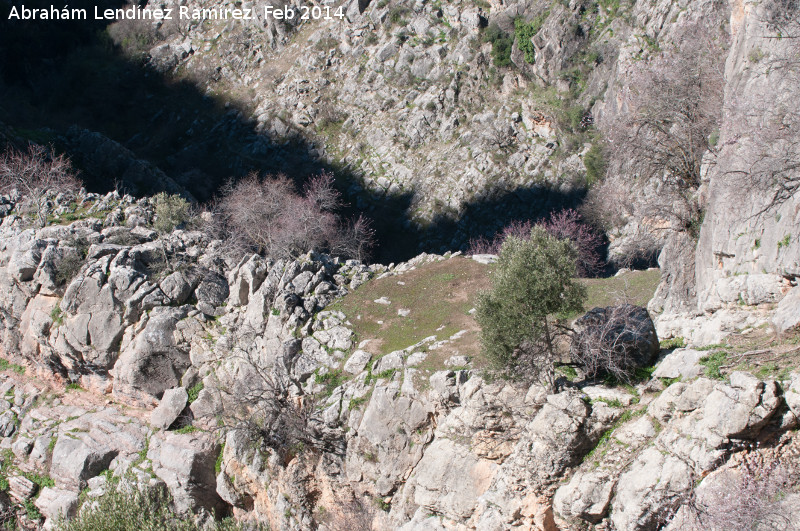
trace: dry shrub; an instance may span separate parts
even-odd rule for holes
[[[253,173],[235,183],[231,182],[224,188],[217,206],[221,226],[217,227],[219,234],[246,247],[274,258],[294,258],[310,250],[329,251],[364,260],[373,243],[374,234],[367,219],[362,217],[349,221],[342,221],[334,211],[341,206],[340,194],[333,186],[333,175],[324,172],[308,181],[303,190],[303,195],[296,193],[293,183],[284,175],[261,177]]]
[[[800,515],[796,490],[796,480],[780,462],[763,463],[755,456],[744,460],[738,469],[725,469],[708,478],[678,514],[680,520],[680,528],[694,530],[713,530],[794,531],[800,529]]]
[[[565,209],[553,214],[546,221],[536,224],[542,227],[550,234],[559,239],[568,239],[573,245],[578,253],[577,264],[577,275],[583,277],[587,277],[596,274],[601,270],[603,263],[599,250],[602,244],[601,238],[592,227],[583,222],[581,215],[573,209]],[[498,254],[502,245],[509,237],[513,237],[525,240],[529,239],[533,225],[531,221],[513,221],[491,238],[479,237],[470,240],[469,254]]]
[[[656,344],[657,337],[647,311],[643,308],[627,304],[605,308],[595,308],[577,321],[575,326],[582,329],[572,337],[571,359],[582,366],[589,377],[608,375],[618,381],[631,383],[637,368],[649,365],[655,353],[652,346]]]
[[[18,210],[33,215],[39,226],[44,227],[51,211],[53,200],[60,194],[72,195],[77,194],[81,187],[81,183],[74,174],[69,160],[63,155],[55,155],[52,151],[37,145],[31,145],[25,153],[12,148],[6,151],[0,159],[0,193],[19,197]]]

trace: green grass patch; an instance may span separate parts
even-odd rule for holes
[[[604,403],[610,406],[611,407],[618,408],[622,408],[623,406],[621,402],[617,399],[599,398],[592,400],[591,403],[595,403],[600,402]]]
[[[695,350],[701,351],[724,350],[729,349],[728,345],[717,343],[715,344],[711,344],[699,347]]]
[[[55,486],[55,482],[51,477],[34,472],[21,472],[22,475],[35,484],[41,489],[47,487],[52,488]]]
[[[24,375],[26,370],[24,366],[18,364],[12,363],[4,359],[0,358],[0,370],[11,370],[18,374]]]
[[[577,372],[575,368],[569,365],[557,365],[555,370],[563,375],[570,381],[574,381],[578,376]]]
[[[188,403],[191,404],[199,398],[199,394],[204,388],[204,384],[202,380],[187,390],[188,398]]]
[[[366,397],[351,398],[348,404],[348,411],[352,411],[352,410],[360,408],[361,406],[367,402],[367,397],[365,396]]]
[[[686,342],[685,338],[679,336],[674,338],[662,340],[660,342],[660,348],[663,349],[670,350],[678,348],[682,348],[686,346]]]
[[[604,446],[608,444],[614,432],[623,424],[636,417],[643,415],[647,408],[641,408],[636,410],[630,409],[625,411],[615,423],[607,430],[603,434],[598,441],[594,448],[587,453],[584,457],[583,462],[586,462],[596,455],[600,456],[604,454],[605,450]]]
[[[514,32],[518,48],[524,53],[525,61],[530,64],[535,64],[535,48],[531,39],[538,33],[549,13],[549,8],[547,11],[533,18],[531,22],[527,24],[521,17],[514,20]]]
[[[726,363],[728,354],[724,351],[718,351],[700,359],[699,363],[705,367],[705,375],[711,378],[723,380],[723,376],[721,372],[721,366]]]
[[[488,286],[489,268],[470,259],[457,257],[449,260],[428,264],[408,273],[369,281],[331,306],[330,309],[342,311],[353,325],[354,332],[361,339],[377,339],[380,346],[374,349],[377,357],[411,346],[430,336],[435,336],[439,339],[448,338],[460,330],[478,328],[468,311],[474,307],[478,291]],[[473,357],[480,355],[477,336],[473,336],[474,341],[470,341],[463,354]],[[373,302],[381,297],[387,297],[391,302],[390,306]],[[407,309],[411,312],[406,316],[397,315],[398,309]]]
[[[325,385],[324,395],[329,395],[338,387],[346,381],[346,376],[340,368],[335,370],[332,370],[324,374],[315,373],[314,379],[315,383]]]
[[[605,307],[618,303],[622,295],[633,304],[645,307],[653,296],[660,281],[660,270],[654,269],[645,271],[633,271],[609,278],[585,279],[580,280],[587,288],[588,295],[584,307],[587,311],[595,307]]]
[[[174,429],[174,433],[183,434],[187,434],[196,432],[201,430],[199,428],[193,425],[187,425],[175,430]]]
[[[221,472],[223,461],[223,457],[225,446],[224,442],[221,446],[219,453],[215,462],[215,473],[217,476]]]
[[[64,319],[63,318],[63,313],[60,307],[60,304],[56,304],[53,308],[50,314],[51,319],[53,322],[53,327],[57,327],[63,324]]]

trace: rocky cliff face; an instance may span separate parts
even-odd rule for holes
[[[13,212],[2,221],[3,355],[17,364],[3,376],[0,427],[12,497],[35,500],[50,526],[60,515],[76,515],[83,500],[100,496],[120,482],[143,489],[164,485],[171,493],[176,511],[235,516],[242,521],[268,522],[275,529],[355,528],[362,529],[571,529],[586,526],[636,530],[656,529],[686,503],[703,477],[744,454],[758,455],[763,444],[789,467],[797,466],[793,427],[798,426],[797,375],[765,380],[734,371],[726,382],[702,377],[701,351],[676,350],[662,362],[654,376],[634,387],[572,386],[549,396],[541,386],[519,388],[502,381],[489,381],[460,356],[430,365],[438,352],[460,336],[430,338],[380,357],[363,349],[347,316],[326,306],[375,275],[397,279],[432,262],[466,260],[458,256],[422,256],[394,267],[368,266],[310,254],[293,261],[270,262],[258,256],[228,258],[221,242],[187,229],[161,235],[148,228],[153,215],[149,200],[91,194],[79,197],[80,213],[66,205],[57,211],[85,219],[37,230],[27,229]],[[254,434],[232,406],[242,396],[250,407],[264,399],[263,390],[285,396],[284,413],[303,401],[316,403],[302,426],[304,445],[279,430],[294,418],[279,414]],[[52,478],[38,488],[26,478]],[[63,390],[67,381],[90,392]],[[798,503],[791,492],[785,503]]]
[[[310,253],[294,261],[272,261],[259,256],[234,257],[222,243],[189,226],[163,235],[152,229],[153,202],[128,196],[82,194],[75,203],[55,197],[57,223],[40,230],[27,228],[8,197],[0,204],[0,317],[3,355],[12,361],[0,384],[0,433],[10,494],[16,500],[35,498],[49,525],[120,481],[141,488],[166,485],[180,513],[232,514],[242,521],[268,522],[274,529],[650,529],[686,526],[693,508],[745,459],[776,459],[796,474],[799,376],[789,370],[770,377],[770,363],[794,359],[791,346],[743,350],[721,358],[715,350],[676,349],[637,387],[571,386],[550,396],[539,386],[521,388],[486,378],[462,355],[436,361],[461,335],[437,335],[379,357],[360,341],[348,316],[329,305],[373,277],[398,278],[431,262],[465,259],[427,254],[394,266],[368,265]],[[409,210],[407,229],[448,228],[429,237],[444,248],[456,249],[475,231],[489,230],[518,212],[539,213],[581,197],[586,184],[584,158],[597,131],[625,109],[631,69],[677,38],[682,27],[723,10],[731,43],[726,53],[724,114],[715,148],[703,168],[704,184],[697,192],[706,214],[696,242],[688,232],[671,232],[658,241],[663,282],[651,304],[661,337],[684,336],[698,347],[743,329],[751,335],[772,322],[779,333],[798,325],[798,228],[796,188],[796,35],[775,28],[794,24],[768,10],[771,4],[661,1],[624,3],[346,3],[343,18],[298,25],[262,18],[244,23],[209,22],[174,28],[147,55],[151,66],[238,101],[213,133],[229,139],[235,123],[252,118],[257,131],[243,150],[257,156],[302,142],[306,156],[341,165],[354,176],[348,190],[359,208],[378,210],[393,201]],[[95,134],[75,129],[68,138],[102,172],[122,173],[131,183],[157,181],[173,192],[192,179],[172,179]],[[482,27],[491,23],[510,34],[520,16],[533,36],[510,47],[511,70],[497,67]],[[259,426],[236,408],[268,391],[282,401]],[[623,248],[649,221],[633,216],[611,231],[612,250]],[[797,515],[797,492],[789,489],[782,503]],[[189,141],[174,160],[192,158],[199,146]],[[245,4],[260,14],[264,3]]]
[[[665,280],[663,295],[651,308],[663,312],[661,333],[691,336],[697,320],[687,319],[687,312],[702,320],[717,320],[710,328],[716,336],[747,326],[746,313],[736,311],[737,307],[775,304],[796,287],[799,250],[797,238],[798,212],[796,178],[798,126],[798,106],[792,87],[797,83],[797,51],[791,44],[797,31],[796,21],[790,17],[793,8],[772,3],[760,5],[747,2],[732,2],[730,23],[732,40],[725,67],[725,97],[723,117],[719,132],[718,148],[705,167],[705,183],[700,192],[705,214],[695,251],[689,248],[690,242],[668,244],[662,261],[675,273]],[[787,317],[796,295],[786,298],[778,329],[786,330],[797,322]]]

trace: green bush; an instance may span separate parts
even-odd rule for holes
[[[177,195],[170,195],[163,192],[155,195],[155,220],[153,224],[155,230],[161,233],[168,233],[175,229],[176,227],[189,221],[190,217],[190,205],[186,200]]]
[[[483,39],[484,41],[492,44],[492,56],[494,64],[499,67],[505,67],[511,65],[511,54],[513,43],[513,38],[507,33],[502,30],[496,23],[492,23],[484,30]]]
[[[602,148],[599,142],[594,142],[591,147],[584,156],[583,161],[586,172],[586,182],[590,185],[600,181],[605,176],[606,168],[606,162]]]
[[[484,350],[492,366],[503,375],[513,379],[542,381],[552,388],[555,383],[555,362],[557,358],[558,337],[564,329],[560,326],[567,314],[580,312],[587,290],[575,281],[577,252],[569,240],[559,240],[537,226],[532,230],[530,240],[525,240],[512,236],[503,243],[495,270],[492,275],[492,289],[479,295],[476,318],[481,327],[481,339]]]
[[[535,49],[531,39],[539,32],[544,21],[548,17],[549,11],[534,18],[530,23],[526,23],[521,17],[514,20],[516,42],[520,50],[524,53],[525,61],[530,64],[535,64]]]
[[[191,404],[196,401],[199,396],[199,394],[204,388],[204,384],[202,380],[201,380],[187,390],[188,398],[188,403]]]

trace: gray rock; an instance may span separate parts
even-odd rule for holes
[[[351,374],[358,374],[363,371],[366,366],[369,362],[371,355],[370,353],[363,350],[355,350],[353,353],[344,364],[343,370]]]
[[[790,382],[788,387],[785,392],[784,397],[787,404],[793,414],[800,419],[800,373],[795,372],[790,374]]]
[[[690,383],[680,382],[669,385],[648,407],[648,413],[661,422],[668,422],[676,412],[686,413],[699,409],[708,396],[714,389],[715,385],[714,381],[704,378],[700,378]]]
[[[723,437],[730,438],[750,438],[754,437],[781,405],[780,389],[774,381],[763,382],[747,373],[737,371],[730,375],[731,386],[718,385],[712,393],[708,395],[703,408],[704,412],[700,427],[708,429]]]
[[[229,296],[229,287],[227,281],[221,276],[212,272],[208,272],[196,288],[195,293],[198,303],[198,309],[207,314],[213,315],[215,309],[223,304]]]
[[[138,390],[158,399],[166,390],[180,385],[180,378],[191,363],[189,357],[188,346],[180,341],[180,336],[176,330],[178,323],[188,315],[188,308],[159,307],[152,310],[144,328],[130,344],[123,345],[124,349],[111,372],[116,378],[114,392],[134,396]]]
[[[438,437],[430,446],[417,466],[411,480],[414,485],[414,501],[417,505],[444,515],[453,520],[460,520],[469,518],[475,510],[480,496],[488,489],[498,466],[495,462],[479,458],[466,447],[448,439]]]
[[[166,390],[163,395],[158,407],[151,413],[150,422],[156,429],[166,429],[173,424],[187,405],[188,395],[186,389],[182,387]]]
[[[86,481],[106,469],[118,452],[111,448],[101,443],[89,445],[86,441],[74,438],[68,434],[60,435],[54,447],[50,474],[58,487],[80,492],[86,485]]]
[[[594,523],[598,522],[606,514],[612,495],[615,483],[607,471],[596,472],[592,471],[580,471],[571,478],[568,484],[559,488],[554,495],[553,502],[554,509],[564,517],[572,518],[576,517]]]
[[[409,470],[417,463],[422,456],[424,444],[429,441],[427,434],[416,432],[428,424],[429,406],[420,401],[397,393],[398,386],[395,382],[388,385],[376,385],[362,417],[356,426],[358,438],[347,445],[347,478],[352,481],[369,481],[375,485],[375,492],[382,496],[392,493],[404,479]],[[416,444],[411,448],[410,441],[412,436],[416,438]]]
[[[658,449],[650,447],[645,449],[631,466],[629,470],[620,476],[616,489],[611,516],[611,521],[616,529],[653,529],[658,526],[660,518],[671,509],[675,509],[681,502],[683,497],[690,492],[693,486],[693,478],[689,466],[681,459],[661,453]]]
[[[192,291],[192,287],[181,272],[174,272],[162,280],[159,285],[162,292],[175,304],[183,304],[189,297]]]
[[[32,239],[32,233],[24,233],[20,236],[21,242],[11,255],[8,261],[7,268],[9,275],[16,280],[24,282],[32,280],[41,260],[44,251],[48,244],[45,241]]]
[[[210,433],[196,432],[188,434],[179,434],[172,432],[160,432],[152,437],[147,456],[151,461],[155,474],[164,481],[173,497],[177,511],[184,514],[197,511],[201,508],[219,513],[224,510],[225,504],[216,492],[216,481],[215,464],[221,447]]]
[[[336,326],[326,331],[329,335],[329,339],[326,343],[329,348],[336,350],[346,351],[353,347],[352,338],[354,333],[349,329],[343,326]]]
[[[95,349],[102,351],[108,351],[115,350],[118,346],[124,331],[124,326],[120,312],[111,310],[113,311],[100,311],[92,313],[87,324],[88,340]]]
[[[487,265],[495,263],[499,257],[497,255],[489,254],[478,254],[476,255],[472,255],[471,259],[479,263]]]
[[[796,286],[787,293],[779,303],[775,311],[772,321],[778,333],[782,333],[800,325],[800,286]]]
[[[10,495],[20,501],[25,501],[33,497],[34,493],[36,492],[37,486],[34,482],[27,478],[22,476],[15,475],[8,478],[9,492]]]
[[[460,355],[454,355],[449,358],[445,361],[444,365],[448,367],[466,367],[470,365],[470,359],[468,356]]]
[[[592,400],[619,401],[622,406],[626,407],[631,405],[635,397],[630,393],[622,389],[597,385],[598,386],[587,386],[580,389]]]
[[[44,487],[34,503],[44,517],[50,520],[55,520],[72,518],[77,512],[79,504],[79,499],[78,494],[64,489]]]
[[[10,437],[16,431],[17,423],[17,416],[12,410],[8,410],[0,414],[0,436],[5,437]]]
[[[397,47],[392,43],[388,43],[379,50],[376,56],[379,62],[384,62],[394,56],[397,52]]]
[[[372,369],[374,374],[379,374],[392,369],[401,369],[403,366],[403,351],[396,351],[382,357],[375,362]]]
[[[679,348],[667,355],[658,365],[652,377],[663,378],[694,378],[701,375],[705,368],[699,364],[700,359],[708,355],[708,352],[684,348]]]

